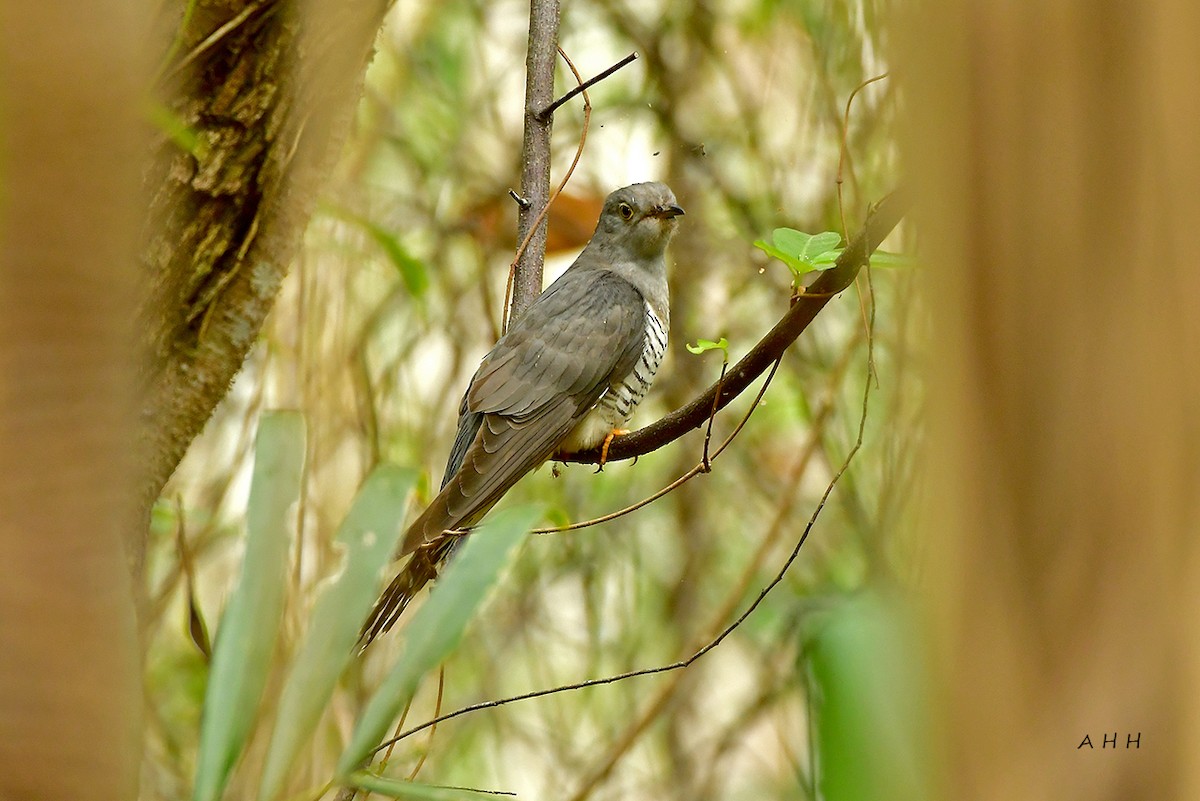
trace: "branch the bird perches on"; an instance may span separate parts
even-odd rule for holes
[[[795,302],[768,333],[716,383],[690,403],[652,424],[614,439],[608,447],[605,461],[610,462],[638,457],[658,449],[706,423],[713,414],[726,406],[748,388],[751,383],[777,361],[831,299],[851,285],[871,254],[899,223],[910,203],[905,190],[896,190],[883,198],[872,209],[860,230],[847,245],[833,267],[823,272],[807,290],[795,298]],[[557,454],[555,460],[565,462],[595,464],[601,463],[601,448]]]

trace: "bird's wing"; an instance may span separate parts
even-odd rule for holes
[[[513,326],[483,361],[466,395],[469,411],[519,418],[536,416],[538,410],[566,396],[590,398],[589,406],[603,393],[618,372],[622,378],[640,356],[644,334],[644,299],[627,280],[607,270],[574,270],[564,274]]]
[[[640,357],[644,335],[644,298],[630,283],[606,270],[569,270],[521,316],[485,358],[468,389],[460,418],[460,432],[447,467],[460,465],[431,504],[409,530],[402,548],[404,554],[440,536],[444,530],[474,523],[524,475],[546,460],[571,430],[591,410],[611,384],[627,375]],[[479,428],[469,443],[463,443],[468,426]]]

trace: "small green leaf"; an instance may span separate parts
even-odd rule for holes
[[[810,263],[818,256],[838,246],[841,241],[840,235],[834,232],[828,232],[812,235],[789,228],[778,228],[773,231],[772,239],[775,247],[803,262]]]
[[[834,248],[823,253],[813,258],[812,263],[819,269],[826,269],[836,263],[844,249],[842,248]]]
[[[905,254],[882,251],[877,251],[871,255],[870,262],[873,267],[894,268],[902,268],[915,267],[917,262],[913,257]]]
[[[230,773],[251,731],[270,669],[271,659],[281,622],[287,579],[288,552],[292,531],[287,512],[299,497],[305,450],[305,428],[303,416],[293,412],[264,413],[256,436],[255,455],[247,513],[246,551],[240,576],[221,617],[203,709],[193,801],[217,801],[223,793]]]
[[[755,240],[754,245],[765,252],[770,256],[783,262],[797,278],[807,272],[811,270],[811,267],[785,252],[768,243],[763,240]]]
[[[685,345],[689,352],[698,355],[710,350],[723,350],[727,355],[729,342],[725,336],[716,341],[705,339],[698,339],[696,345],[688,344]]]
[[[796,279],[813,270],[826,269],[836,261],[837,248],[841,241],[840,235],[834,232],[824,232],[813,235],[788,228],[778,228],[773,231],[771,244],[757,239],[754,244],[769,255],[784,262],[789,268]]]
[[[337,770],[338,776],[346,776],[356,769],[381,741],[391,723],[414,694],[421,678],[445,659],[456,647],[470,619],[508,560],[509,556],[542,513],[538,507],[523,506],[502,511],[468,537],[441,576],[435,589],[399,634],[404,640],[399,659],[370,701],[340,759]]]
[[[507,797],[491,792],[474,790],[466,788],[456,788],[424,784],[382,776],[364,771],[357,771],[348,776],[348,783],[353,786],[392,798],[416,801],[480,801]]]
[[[323,588],[313,610],[306,638],[296,655],[280,699],[279,709],[262,774],[259,798],[266,801],[277,797],[300,750],[311,737],[341,673],[352,657],[360,626],[376,596],[377,576],[393,554],[407,503],[416,479],[416,471],[383,464],[369,475],[337,532],[335,543],[342,551],[344,561],[340,573]]]
[[[429,284],[428,272],[424,263],[411,255],[396,236],[382,227],[368,220],[356,218],[357,221],[386,254],[399,273],[406,287],[413,296],[420,296],[427,288]]]

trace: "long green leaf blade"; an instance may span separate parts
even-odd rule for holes
[[[366,480],[336,535],[335,543],[343,552],[344,563],[339,574],[323,589],[315,605],[306,637],[296,656],[282,692],[279,711],[265,761],[259,793],[263,801],[277,797],[301,748],[308,742],[344,668],[353,655],[361,623],[374,601],[380,569],[389,561],[399,535],[399,527],[417,475],[414,470],[385,465],[376,469]]]
[[[281,620],[286,586],[288,549],[291,532],[287,511],[299,498],[305,451],[305,426],[302,416],[293,412],[264,413],[257,432],[253,473],[247,513],[246,551],[241,574],[226,606],[217,634],[202,718],[196,779],[192,797],[197,801],[215,801],[221,797],[233,767],[248,737],[267,678]]]
[[[395,799],[406,801],[494,801],[498,797],[496,793],[460,788],[437,786],[380,776],[364,771],[358,771],[349,776],[349,783],[357,787]]]
[[[404,646],[397,662],[370,702],[339,762],[337,773],[344,776],[354,770],[382,739],[391,722],[414,693],[422,676],[441,662],[452,652],[475,610],[507,561],[510,554],[540,516],[539,508],[525,506],[502,511],[470,536],[453,559],[426,603],[419,608],[403,631]]]
[[[815,710],[819,785],[819,796],[830,801],[859,801],[863,799],[887,798],[893,801],[915,801],[931,797],[927,722],[928,694],[918,648],[920,634],[905,597],[869,592],[835,603],[806,645],[807,662],[816,685]]]

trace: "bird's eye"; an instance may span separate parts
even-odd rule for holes
[[[618,207],[618,211],[623,220],[629,221],[633,215],[633,209],[628,203],[621,203]]]

